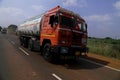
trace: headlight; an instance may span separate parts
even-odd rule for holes
[[[68,53],[68,48],[66,47],[61,47],[60,52],[61,53]]]

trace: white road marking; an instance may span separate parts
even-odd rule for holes
[[[53,73],[52,76],[59,80],[62,80],[60,77]]]
[[[15,44],[15,42],[11,41],[12,44]]]
[[[20,47],[19,48],[24,54],[29,55],[27,52]]]
[[[83,58],[80,58],[80,59],[88,62],[94,64],[104,67],[108,68],[112,70],[120,72],[120,70],[115,68],[113,68],[109,66],[104,65],[99,63],[97,63],[93,61],[88,60]]]

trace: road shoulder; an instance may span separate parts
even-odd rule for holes
[[[103,65],[112,67],[113,68],[119,69],[120,71],[120,60],[112,58],[110,58],[99,55],[91,53],[88,54],[88,59],[89,59],[97,63],[103,64]],[[104,63],[107,62],[107,64]]]

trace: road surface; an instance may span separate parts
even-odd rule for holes
[[[89,58],[81,58],[77,60],[78,61],[74,63],[72,62],[62,62],[62,61],[57,64],[48,63],[48,62],[44,60],[42,56],[38,53],[41,53],[38,51],[32,52],[25,48],[21,46],[20,47],[19,41],[17,36],[10,35],[4,34],[0,34],[0,80],[120,80],[120,72],[117,68],[117,70],[112,69],[108,67],[103,66],[106,65],[110,62],[105,62],[104,60],[104,65],[100,65],[92,62],[89,62]]]

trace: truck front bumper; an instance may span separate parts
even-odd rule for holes
[[[83,48],[79,46],[73,46],[69,47],[63,46],[55,46],[53,47],[52,47],[51,51],[57,54],[64,55],[75,55],[76,52],[80,52],[80,53],[84,52],[87,53],[88,52],[88,48],[86,47]]]

